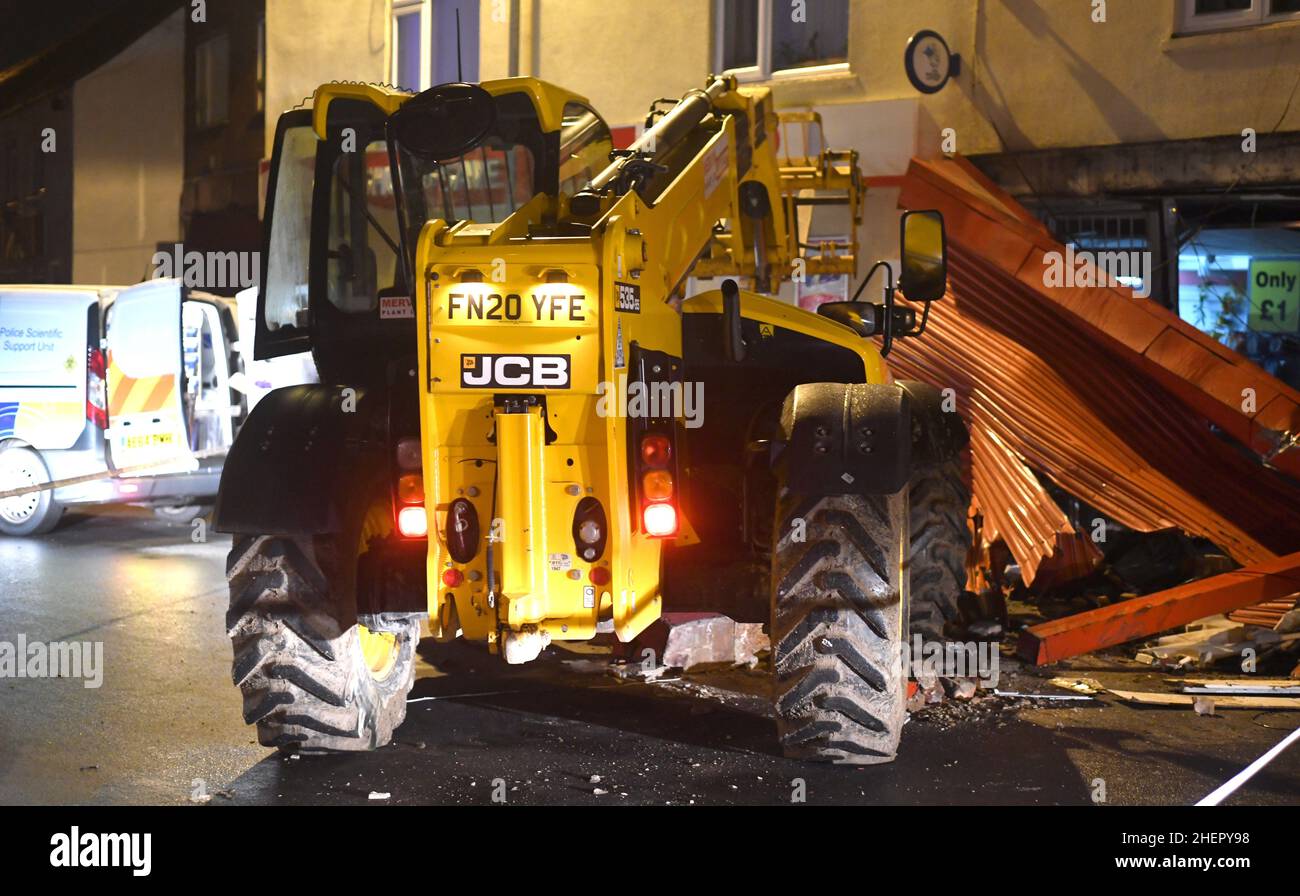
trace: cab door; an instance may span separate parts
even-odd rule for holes
[[[109,309],[106,330],[108,406],[109,427],[107,431],[109,466],[118,470],[143,466],[138,475],[155,475],[195,470],[199,466],[191,448],[186,420],[182,336],[182,287],[178,280],[152,280],[120,292]]]

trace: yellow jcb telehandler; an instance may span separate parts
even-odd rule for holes
[[[722,76],[653,113],[632,147],[615,151],[608,126],[582,97],[531,77],[440,86],[416,95],[377,86],[332,83],[279,121],[268,193],[256,357],[312,351],[321,383],[271,392],[246,422],[225,465],[216,526],[235,535],[228,566],[235,681],[262,743],[292,750],[370,749],[387,743],[404,717],[422,621],[435,639],[472,638],[511,664],[533,660],[552,642],[589,640],[604,631],[630,641],[667,609],[708,609],[769,624],[779,737],[790,756],[873,763],[894,757],[906,708],[901,649],[910,629],[939,638],[964,583],[967,499],[955,464],[966,430],[932,387],[892,380],[884,359],[893,340],[921,334],[929,302],[944,295],[946,267],[942,217],[926,210],[903,214],[898,293],[888,263],[883,301],[828,302],[812,313],[765,294],[793,275],[856,274],[860,176],[855,153],[823,150],[817,135],[778,155],[778,131],[819,132],[815,115],[778,116],[769,90]],[[800,215],[827,203],[845,208],[845,239],[800,243]]]

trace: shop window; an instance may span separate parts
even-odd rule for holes
[[[1180,317],[1246,357],[1293,388],[1300,388],[1300,310],[1294,285],[1300,274],[1300,236],[1287,228],[1265,227],[1261,228],[1229,228],[1200,230],[1185,242],[1178,258],[1178,308]]]

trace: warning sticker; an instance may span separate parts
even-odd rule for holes
[[[379,313],[380,319],[414,319],[415,315],[413,303],[410,296],[380,296]]]
[[[726,175],[729,168],[729,140],[724,133],[707,153],[703,165],[704,187],[705,199],[710,198],[719,186]]]
[[[548,564],[551,571],[565,571],[571,568],[572,564],[572,556],[567,553],[553,553],[548,555]]]
[[[586,609],[590,609],[595,608],[595,590],[594,586],[589,585],[584,586],[583,597],[583,607]]]

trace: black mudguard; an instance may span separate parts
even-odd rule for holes
[[[796,386],[785,399],[781,417],[782,442],[777,462],[785,466],[785,484],[796,493],[808,495],[869,494],[894,494],[906,485],[909,477],[911,446],[911,398],[896,384],[809,383]]]
[[[215,512],[215,528],[221,532],[252,535],[349,535],[364,515],[368,501],[385,488],[390,474],[388,427],[388,402],[382,390],[311,384],[275,390],[261,400],[241,428],[225,462]]]
[[[955,407],[955,398],[946,396],[938,389],[925,382],[902,380],[897,383],[908,394],[911,401],[913,434],[912,449],[912,466],[937,464],[947,461],[963,450],[969,441],[968,429]]]
[[[955,409],[946,409],[943,393],[931,386],[913,380],[886,384],[811,383],[799,385],[785,398],[781,418],[782,440],[774,446],[773,461],[785,466],[785,482],[794,492],[807,495],[894,494],[906,485],[915,466],[941,462],[961,451],[968,439],[967,429]]]

